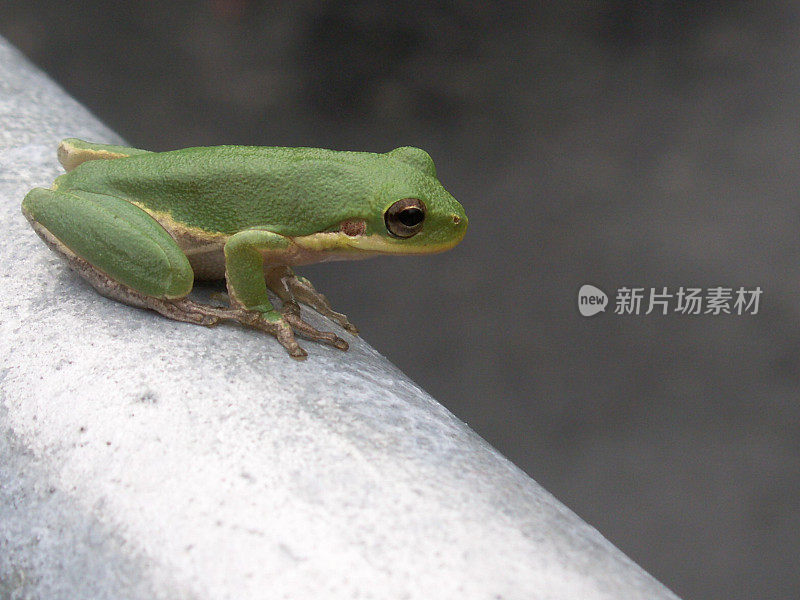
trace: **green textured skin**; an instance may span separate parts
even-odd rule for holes
[[[56,180],[57,190],[83,190],[132,200],[155,212],[168,214],[178,223],[212,233],[232,234],[247,228],[258,227],[292,238],[335,229],[345,219],[363,219],[367,225],[366,235],[379,234],[391,240],[398,253],[405,247],[437,246],[463,234],[466,223],[463,207],[438,183],[431,158],[422,150],[406,147],[384,154],[346,152],[309,148],[221,146],[193,148],[157,153],[146,153],[113,160],[91,160]],[[403,198],[419,198],[426,204],[427,214],[424,229],[411,238],[397,242],[386,231],[383,214],[390,205]],[[453,226],[453,215],[462,219],[461,229]]]

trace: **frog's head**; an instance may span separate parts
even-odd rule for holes
[[[385,154],[372,156],[369,167],[362,172],[368,183],[364,187],[370,190],[370,197],[353,209],[352,202],[336,205],[340,210],[338,215],[334,215],[334,223],[320,233],[294,238],[295,243],[308,250],[328,253],[324,260],[356,259],[378,254],[429,254],[447,250],[458,244],[465,235],[468,223],[463,207],[447,192],[438,180],[432,158],[423,150],[412,147],[401,147]]]
[[[430,156],[423,150],[412,147],[400,147],[384,155],[388,159],[388,167],[384,165],[376,176],[376,182],[380,181],[375,199],[372,204],[372,214],[367,216],[362,234],[352,236],[348,243],[351,247],[362,251],[389,254],[428,254],[447,250],[458,244],[465,235],[468,223],[463,207],[446,191],[437,178],[434,164]]]

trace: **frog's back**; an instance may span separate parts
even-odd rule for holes
[[[385,155],[361,152],[345,152],[314,148],[259,147],[251,146],[218,146],[184,149],[165,152],[148,152],[111,160],[93,160],[84,163],[57,180],[56,186],[66,189],[80,189],[117,196],[136,203],[154,214],[167,214],[177,222],[210,231],[230,234],[248,227],[269,226],[278,232],[283,225],[291,224],[293,235],[318,231],[352,216],[352,206],[368,204],[381,163],[389,159]]]

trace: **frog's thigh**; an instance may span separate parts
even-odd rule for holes
[[[67,249],[113,280],[146,296],[164,299],[182,298],[188,294],[193,284],[193,273],[188,260],[171,236],[148,214],[133,204],[116,197],[77,190],[64,191],[36,188],[25,197],[22,205],[23,211],[39,234],[42,227]]]

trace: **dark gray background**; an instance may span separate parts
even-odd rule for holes
[[[136,145],[154,150],[222,143],[313,146],[378,151],[409,144],[426,148],[435,159],[442,183],[465,205],[471,226],[463,245],[444,255],[313,266],[303,271],[360,327],[365,338],[513,460],[680,596],[688,598],[795,598],[800,596],[800,402],[800,200],[800,5],[787,2],[557,2],[516,6],[505,3],[333,3],[220,0],[165,3],[28,1],[0,3],[0,31],[102,119]],[[746,316],[578,315],[576,290],[589,281],[612,293],[621,286],[760,286],[764,291],[759,314]]]

